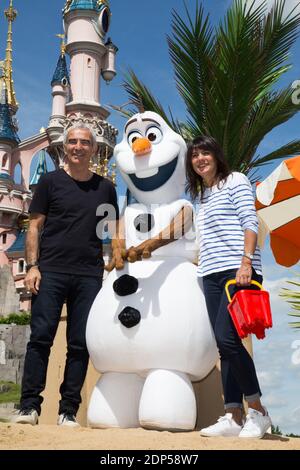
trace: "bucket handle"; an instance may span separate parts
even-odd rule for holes
[[[225,289],[227,297],[229,302],[231,302],[232,299],[229,292],[229,286],[237,283],[235,279],[232,280],[228,280],[225,286]],[[253,280],[251,280],[251,284],[258,286],[261,290],[264,290],[262,285],[257,281]]]

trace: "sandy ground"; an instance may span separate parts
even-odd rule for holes
[[[300,439],[271,435],[267,435],[262,439],[222,438],[201,438],[198,432],[183,432],[173,433],[165,431],[156,431],[141,429],[109,429],[101,430],[82,427],[70,429],[53,425],[41,425],[35,426],[0,423],[0,450],[7,450],[133,450],[196,450],[294,450],[300,450]]]

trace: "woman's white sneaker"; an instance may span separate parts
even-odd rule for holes
[[[260,412],[251,408],[249,408],[245,424],[238,437],[247,438],[262,438],[265,434],[272,424],[270,416],[268,414],[266,408],[265,410],[266,414],[264,415]]]
[[[200,430],[200,435],[208,437],[221,436],[226,437],[235,436],[239,436],[243,426],[238,425],[232,417],[232,413],[227,413],[218,419],[217,423],[208,427],[204,428]]]
[[[70,413],[63,413],[59,415],[57,424],[61,426],[78,427],[80,426],[76,419],[75,415],[74,415]]]

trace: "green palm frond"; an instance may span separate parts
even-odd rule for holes
[[[134,108],[130,110],[131,115],[139,111],[147,110],[155,112],[162,116],[165,121],[173,128],[178,132],[180,132],[180,126],[178,122],[173,117],[171,112],[171,117],[168,116],[160,102],[156,99],[149,89],[140,81],[136,75],[133,70],[129,70],[125,78],[123,85],[130,99],[130,101]]]
[[[293,103],[292,94],[294,90],[290,86],[274,92],[274,86],[282,76],[291,66],[288,61],[290,50],[299,34],[300,15],[292,11],[288,16],[284,16],[285,0],[276,0],[270,12],[266,14],[266,0],[258,4],[254,2],[250,5],[242,0],[235,0],[218,26],[214,28],[211,24],[209,15],[205,15],[203,5],[197,2],[193,16],[185,6],[186,19],[172,10],[172,32],[167,38],[177,88],[186,106],[186,122],[180,123],[175,120],[170,111],[171,119],[151,92],[136,76],[132,70],[127,77],[124,86],[136,109],[142,101],[145,108],[158,112],[178,132],[189,139],[203,133],[213,135],[221,144],[231,169],[246,172],[276,159],[289,156],[300,152],[299,140],[295,140],[285,144],[262,157],[256,154],[259,144],[270,131],[287,121],[300,110],[300,106]]]
[[[186,24],[174,9],[172,15],[172,23],[173,37],[167,36],[170,55],[174,68],[177,87],[187,107],[190,119],[198,125],[205,126],[198,129],[198,133],[203,133],[208,131],[205,127],[210,111],[210,99],[209,90],[207,84],[212,82],[214,78],[214,66],[213,61],[215,41],[214,37],[213,30],[209,23],[209,16],[205,16],[203,7],[197,4],[194,21],[191,17],[186,7],[187,20]]]
[[[279,295],[289,303],[293,311],[288,315],[295,317],[300,317],[300,282],[294,281],[287,281],[287,283],[293,285],[299,289],[292,289],[282,288]],[[300,323],[298,322],[290,322],[289,324],[294,328],[300,328]],[[297,275],[300,277],[300,274]]]
[[[251,162],[250,167],[250,168],[264,165],[264,164],[268,164],[269,162],[277,159],[290,157],[297,154],[300,154],[300,140],[295,140],[290,142],[270,153],[260,158],[255,159]]]
[[[270,154],[260,158],[254,156],[258,146],[266,134],[278,126],[286,122],[296,114],[300,110],[300,106],[293,103],[292,98],[292,89],[288,88],[279,92],[275,92],[271,94],[268,93],[255,104],[249,114],[249,119],[244,128],[244,138],[242,142],[243,153],[240,157],[240,162],[245,162],[249,164],[248,168],[254,167],[272,160],[296,154],[300,151],[299,141],[297,140],[288,143]]]

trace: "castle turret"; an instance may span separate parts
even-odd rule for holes
[[[39,181],[40,177],[48,172],[47,168],[46,157],[46,153],[44,149],[39,152],[39,156],[36,168],[34,173],[30,181],[30,188],[34,193],[34,190]]]
[[[62,146],[63,130],[69,127],[76,122],[83,122],[94,130],[99,146],[99,153],[95,156],[93,166],[99,168],[104,165],[104,160],[108,162],[112,154],[116,140],[117,130],[106,121],[110,112],[101,105],[100,96],[100,89],[101,77],[107,82],[111,81],[116,74],[115,67],[115,59],[117,48],[110,39],[106,40],[106,35],[109,29],[111,15],[108,0],[67,0],[63,10],[64,28],[66,39],[66,51],[70,58],[70,100],[64,104],[66,117],[63,124],[61,119],[55,117],[56,123],[53,116],[59,113],[63,114],[64,101],[62,84],[56,82],[53,88],[53,113],[47,131],[51,141],[48,152],[58,166],[62,166],[64,155]],[[59,71],[65,67],[65,62],[58,64]]]
[[[112,43],[111,38],[108,38],[107,42],[105,44],[107,51],[105,55],[104,66],[101,73],[103,78],[107,83],[111,81],[114,77],[116,75],[115,64],[115,57],[118,50],[117,46],[116,46]]]
[[[5,85],[2,84],[2,89],[0,97],[0,186],[5,185],[11,187],[14,183],[11,174],[11,152],[17,145],[20,141],[13,124],[11,113],[7,98],[7,94],[6,90]]]
[[[67,106],[68,112],[78,109],[78,106],[85,110],[96,112],[103,118],[107,117],[108,113],[100,104],[100,78],[102,70],[108,70],[108,64],[116,53],[116,48],[112,49],[110,45],[105,45],[105,36],[109,28],[111,15],[107,1],[87,0],[74,0],[67,2],[64,11],[64,19],[67,42],[66,50],[70,56],[71,64],[71,86],[73,99]],[[105,79],[110,81],[115,74],[115,72]],[[114,62],[111,69],[114,71]]]
[[[16,163],[14,159],[14,152],[17,152],[20,141],[17,132],[17,124],[14,116],[18,109],[18,105],[15,94],[12,76],[12,24],[18,14],[13,7],[13,0],[9,0],[9,8],[5,10],[5,15],[8,21],[8,28],[5,59],[0,62],[0,275],[1,279],[0,292],[0,316],[15,312],[19,310],[20,297],[14,281],[21,282],[25,275],[23,267],[24,265],[24,253],[16,252],[14,262],[8,254],[10,247],[14,245],[20,234],[19,221],[26,211],[27,207],[27,195],[21,186],[15,183],[14,178],[14,170]],[[20,289],[25,291],[24,286]],[[19,268],[23,269],[22,274]]]
[[[62,40],[61,51],[53,77],[51,82],[53,99],[52,106],[52,112],[48,128],[48,132],[52,142],[56,141],[61,135],[63,131],[66,115],[66,104],[69,99],[70,93],[70,83],[65,54],[65,44]]]
[[[17,102],[14,88],[14,84],[12,76],[12,24],[17,16],[17,11],[13,7],[13,0],[10,0],[9,8],[4,11],[5,15],[8,21],[8,29],[6,50],[5,63],[5,76],[7,91],[7,95],[8,103],[12,111],[12,115],[16,113],[18,108],[18,104]]]
[[[5,11],[5,15],[8,21],[8,28],[6,52],[5,60],[0,62],[0,186],[6,186],[10,188],[14,185],[11,173],[11,155],[12,151],[18,144],[20,140],[17,134],[17,127],[13,116],[19,107],[16,101],[12,75],[12,24],[18,13],[14,10],[12,0],[10,0],[9,8]]]

